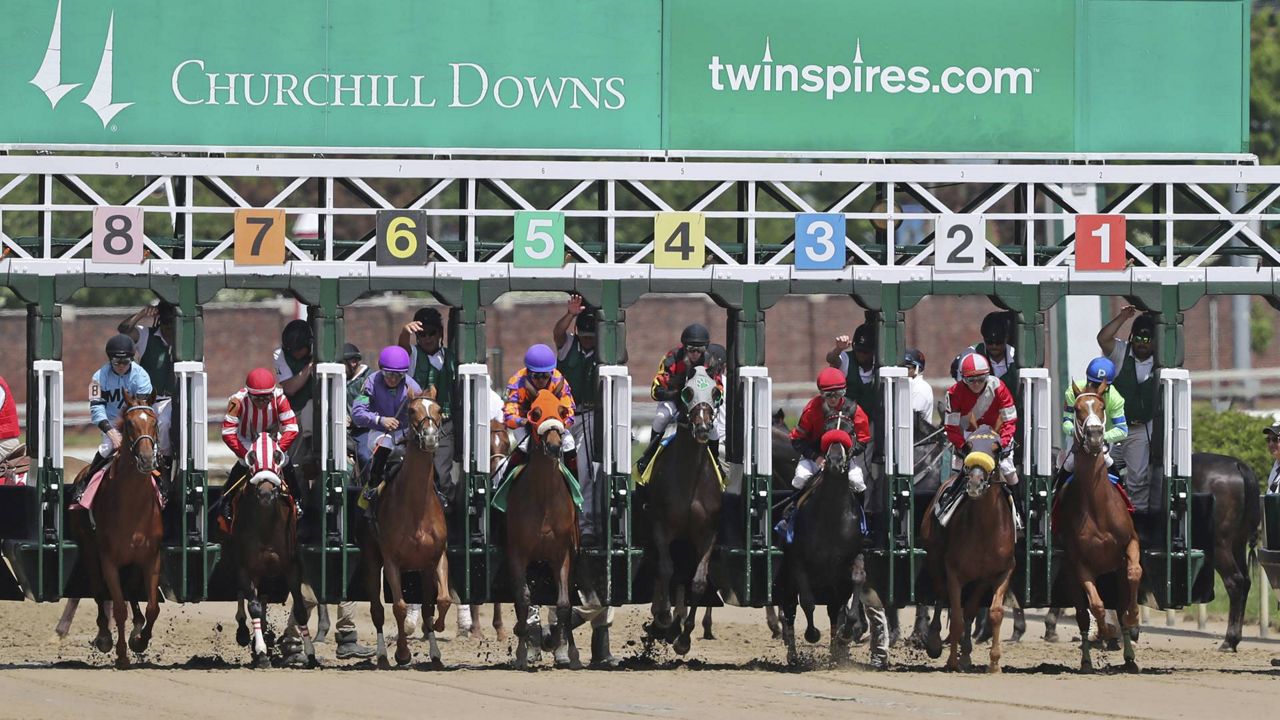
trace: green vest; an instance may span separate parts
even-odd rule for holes
[[[878,376],[879,366],[875,367],[872,382],[864,383],[861,379],[858,364],[850,353],[849,362],[849,370],[846,380],[846,398],[854,401],[866,414],[872,426],[873,442],[878,445],[881,425],[880,409],[882,400]]]
[[[173,351],[171,347],[160,335],[156,329],[149,329],[148,334],[148,340],[144,354],[139,358],[139,363],[149,376],[155,396],[158,398],[174,396],[174,370]]]
[[[443,360],[441,368],[436,369],[425,353],[415,347],[411,352],[414,363],[410,370],[410,375],[423,390],[435,385],[436,391],[436,402],[440,405],[444,418],[452,417],[452,396],[457,377],[457,361],[451,350],[446,347],[442,348]]]
[[[1157,382],[1154,362],[1152,372],[1144,383],[1138,383],[1136,375],[1136,361],[1130,350],[1126,349],[1124,361],[1113,385],[1125,401],[1126,419],[1130,425],[1147,423],[1153,420],[1156,402]]]
[[[1021,418],[1023,414],[1020,399],[1020,364],[1014,360],[1008,363],[1005,374],[999,377],[1012,395],[1015,405],[1018,409]],[[994,365],[987,353],[984,342],[974,345],[974,352],[983,355],[992,366],[994,372]],[[1011,346],[1005,346],[1007,354]]]
[[[315,390],[315,378],[314,373],[303,386],[295,394],[286,396],[292,409],[297,413],[306,408],[311,400]],[[312,361],[311,357],[301,360],[294,359],[291,354],[282,350],[281,353],[290,371],[296,375]]]
[[[360,394],[364,383],[369,376],[371,368],[365,365],[361,371],[346,383],[347,410],[348,414],[356,399]]]
[[[599,355],[594,351],[589,357],[580,347],[578,338],[574,336],[565,358],[558,360],[557,367],[568,383],[573,393],[577,412],[583,412],[593,408],[597,405]]]

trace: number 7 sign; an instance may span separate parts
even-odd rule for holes
[[[1075,240],[1075,269],[1082,271],[1116,271],[1125,269],[1127,262],[1125,245],[1126,241],[1126,218],[1122,215],[1078,215],[1076,219]]]

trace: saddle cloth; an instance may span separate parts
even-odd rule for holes
[[[934,505],[933,510],[936,519],[941,527],[945,528],[957,509],[969,496],[963,491],[957,493],[948,500],[944,494],[940,499],[947,502],[939,502]],[[1010,489],[1002,484],[1001,491],[1008,500],[1016,532],[1023,530],[1023,524],[1016,508]]]
[[[634,481],[636,485],[647,485],[652,478],[652,474],[658,463],[658,459],[675,437],[675,430],[668,428],[667,433],[662,440],[659,447],[643,473],[638,476]],[[727,482],[721,469],[718,459],[712,456],[712,465],[716,473],[722,492],[727,488]],[[704,451],[710,455],[710,448],[704,447]]]
[[[1051,532],[1057,532],[1058,528],[1058,510],[1063,494],[1062,490],[1066,488],[1074,478],[1074,474],[1070,474],[1067,478],[1062,487],[1055,495],[1053,507],[1051,511]],[[1131,515],[1135,513],[1136,509],[1132,503],[1123,484],[1118,476],[1109,473],[1108,478],[1113,486],[1120,494],[1125,504],[1126,508]]]
[[[110,464],[95,473],[90,480],[85,491],[78,502],[72,504],[70,509],[79,509],[92,510],[92,505]],[[165,499],[159,489],[154,474],[149,478],[156,495],[161,510],[165,507]]]
[[[526,464],[522,464],[509,471],[496,490],[491,502],[493,507],[503,512],[507,512],[507,500],[510,489],[525,468]],[[579,482],[562,462],[559,466],[562,476],[569,490],[576,508],[580,513],[583,505],[583,499]]]

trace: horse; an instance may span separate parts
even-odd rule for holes
[[[573,568],[580,542],[577,512],[574,499],[561,471],[561,455],[563,438],[567,433],[568,410],[550,389],[541,389],[535,397],[526,418],[530,430],[527,463],[507,493],[505,558],[515,596],[517,649],[515,667],[521,670],[528,668],[528,652],[532,635],[529,622],[530,594],[526,579],[529,564],[543,560],[550,565],[557,589],[555,640],[555,664],[559,667],[581,668],[581,664],[570,626],[572,610],[571,589]]]
[[[941,525],[934,512],[941,494],[941,488],[926,511],[921,528],[921,540],[927,551],[930,572],[939,598],[945,592],[948,600],[950,627],[949,638],[950,651],[946,666],[951,671],[968,665],[970,644],[966,642],[960,654],[962,637],[967,631],[968,619],[976,616],[979,603],[989,589],[992,593],[988,614],[992,631],[989,673],[1000,673],[1000,627],[1004,612],[1003,604],[1015,566],[1015,530],[1010,499],[1003,490],[1005,483],[998,470],[999,444],[998,428],[980,426],[967,438],[973,450],[963,461],[963,472],[953,482],[964,482],[965,498],[960,498],[945,528]],[[936,613],[926,644],[930,658],[941,655],[940,622]],[[977,423],[970,417],[970,426]]]
[[[449,605],[447,578],[440,575],[440,564],[445,560],[447,537],[444,513],[435,485],[434,453],[439,444],[443,419],[441,407],[435,402],[435,388],[425,390],[407,398],[408,417],[404,459],[397,479],[382,491],[373,521],[364,525],[361,544],[371,613],[377,636],[377,666],[384,669],[390,668],[384,631],[385,611],[382,602],[383,575],[390,590],[397,627],[395,662],[400,665],[408,664],[412,658],[405,629],[407,606],[403,596],[401,573],[417,571],[421,573],[424,596],[423,608],[431,665],[435,670],[443,667],[435,633],[444,630],[444,617]],[[439,616],[433,624],[432,615],[438,610]]]
[[[806,617],[805,641],[817,643],[821,634],[814,625],[815,593],[825,593],[831,631],[830,651],[833,662],[847,659],[851,633],[843,632],[847,622],[846,605],[855,592],[854,568],[863,546],[861,505],[853,500],[848,474],[852,462],[853,426],[847,415],[837,414],[827,419],[827,430],[822,439],[824,461],[821,474],[813,479],[808,495],[796,510],[792,519],[795,529],[794,540],[784,545],[781,567],[782,588],[779,599],[783,614],[782,635],[787,648],[788,663],[797,662],[794,625],[798,598]]]
[[[1103,398],[1109,384],[1104,382],[1094,391],[1082,392],[1073,381],[1072,389],[1075,394],[1074,478],[1057,493],[1053,516],[1064,520],[1064,527],[1055,529],[1064,551],[1063,569],[1078,587],[1075,606],[1081,637],[1081,671],[1092,672],[1089,637],[1090,612],[1098,624],[1100,635],[1107,628],[1104,603],[1098,591],[1097,580],[1102,575],[1124,571],[1123,581],[1116,583],[1119,599],[1116,609],[1121,617],[1124,670],[1137,672],[1133,642],[1136,637],[1139,621],[1137,604],[1142,573],[1138,537],[1123,496],[1109,481],[1103,446],[1105,408]]]
[[[657,569],[651,609],[653,620],[647,629],[652,637],[674,635],[674,650],[681,655],[687,654],[691,644],[690,635],[696,619],[697,603],[705,598],[708,588],[709,565],[719,526],[723,491],[717,462],[707,445],[723,393],[702,367],[696,367],[680,394],[682,410],[674,437],[652,462],[651,478],[647,488],[648,517],[651,524],[653,548],[657,555]],[[670,595],[675,567],[672,544],[682,540],[691,547],[695,568],[691,582],[681,581],[675,586],[677,613],[673,618]],[[690,591],[688,601],[692,605],[686,608],[686,590]]]
[[[789,496],[792,489],[791,481],[800,458],[790,440],[790,429],[787,424],[784,410],[780,407],[772,416],[771,437],[772,471],[771,482],[771,503],[777,498]],[[774,640],[782,637],[782,630],[777,605],[766,605],[766,624]],[[712,610],[709,606],[703,617],[704,639],[714,639],[711,620]]]
[[[302,596],[302,561],[297,551],[297,521],[291,488],[286,487],[282,478],[285,456],[269,433],[262,433],[245,458],[250,472],[244,492],[238,494],[234,501],[228,551],[237,568],[238,593],[237,622],[237,642],[242,646],[249,646],[252,639],[251,655],[255,667],[270,667],[270,662],[262,628],[266,612],[258,593],[263,579],[282,576],[293,601],[294,620],[301,636],[308,666],[318,667],[313,643],[308,631],[309,610]],[[252,622],[252,635],[246,623],[246,602]]]
[[[500,422],[490,420],[490,442],[489,451],[491,468],[497,468],[511,453],[511,444],[510,435],[505,425]],[[492,624],[498,643],[507,642],[508,636],[505,627],[500,602],[494,602]],[[483,634],[480,630],[480,611],[481,605],[472,605],[473,624],[471,633],[472,639],[483,639]]]
[[[71,513],[73,532],[77,536],[85,566],[98,606],[98,632],[94,644],[100,652],[109,652],[112,644],[107,615],[108,600],[116,625],[116,668],[127,669],[130,665],[129,651],[143,653],[149,644],[159,611],[160,549],[163,533],[160,496],[152,478],[156,469],[158,418],[149,397],[138,398],[125,391],[120,417],[116,423],[122,438],[120,446],[91,497],[91,510]],[[147,599],[145,618],[140,615],[137,603],[133,603],[135,623],[126,647],[125,626],[128,610],[121,579],[121,569],[130,565],[136,566],[141,573]],[[79,473],[77,483],[87,472],[87,468]]]

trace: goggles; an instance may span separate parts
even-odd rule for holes
[[[535,381],[540,380],[544,380],[549,381],[552,376],[552,372],[530,372],[528,376],[530,379]]]
[[[110,364],[114,366],[127,366],[133,361],[132,356],[112,356],[110,359]]]
[[[688,353],[704,353],[706,349],[706,345],[702,345],[686,345],[684,350]]]
[[[252,393],[248,395],[250,399],[254,404],[261,405],[266,404],[271,399],[272,395],[271,393],[256,394]]]
[[[383,369],[382,373],[385,378],[396,380],[400,380],[404,378],[406,372],[402,371],[384,370]]]
[[[844,390],[821,390],[821,395],[824,399],[831,400],[842,398],[845,394]]]

